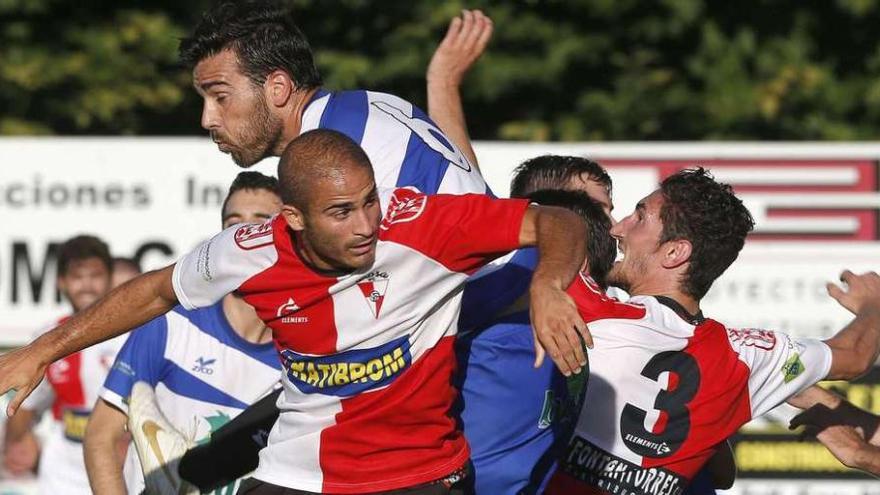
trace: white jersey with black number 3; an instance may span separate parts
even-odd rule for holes
[[[691,479],[717,449],[740,426],[774,408],[784,400],[824,378],[831,368],[831,351],[823,342],[811,339],[795,339],[781,333],[752,329],[731,329],[700,314],[690,315],[671,298],[636,295],[625,304],[609,297],[588,277],[579,277],[568,290],[594,337],[595,347],[589,352],[590,374],[585,400],[573,434],[560,461],[560,468],[546,490],[551,495],[619,493],[638,495],[680,495]]]

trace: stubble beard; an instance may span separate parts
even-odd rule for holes
[[[231,157],[236,165],[243,168],[248,168],[267,157],[275,155],[283,130],[283,123],[281,119],[270,114],[266,101],[262,94],[258,93],[258,101],[254,109],[253,116],[243,129],[238,141],[242,144],[230,152]]]

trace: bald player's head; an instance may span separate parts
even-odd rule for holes
[[[372,167],[364,151],[348,137],[336,131],[320,129],[304,133],[289,144],[282,155],[278,171],[283,204],[282,214],[291,230],[298,253],[312,267],[325,272],[349,272],[372,264],[375,258],[375,248],[378,236],[381,213]]]
[[[292,141],[286,148],[281,157],[278,167],[278,173],[281,189],[282,202],[305,210],[310,201],[310,195],[318,190],[317,186],[322,183],[342,183],[352,171],[368,172],[372,178],[372,166],[364,150],[347,136],[337,131],[326,129],[316,129],[304,133]]]

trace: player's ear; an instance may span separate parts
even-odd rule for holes
[[[271,107],[281,107],[285,106],[296,89],[295,84],[288,74],[284,71],[279,69],[269,73],[263,87],[265,94],[266,100]]]
[[[281,210],[281,214],[285,219],[290,228],[295,231],[302,231],[305,227],[305,222],[303,212],[298,208],[292,205],[283,204]]]
[[[662,267],[670,269],[675,268],[689,261],[692,251],[692,245],[689,240],[681,239],[668,241],[661,247],[664,251],[664,255],[661,261]]]

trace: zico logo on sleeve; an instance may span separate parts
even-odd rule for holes
[[[327,356],[311,356],[299,354],[287,348],[281,352],[283,366],[289,380],[303,393],[316,393],[339,396],[352,396],[368,390],[388,385],[406,370],[412,363],[409,336],[404,336],[378,347],[367,349],[358,349]]]

